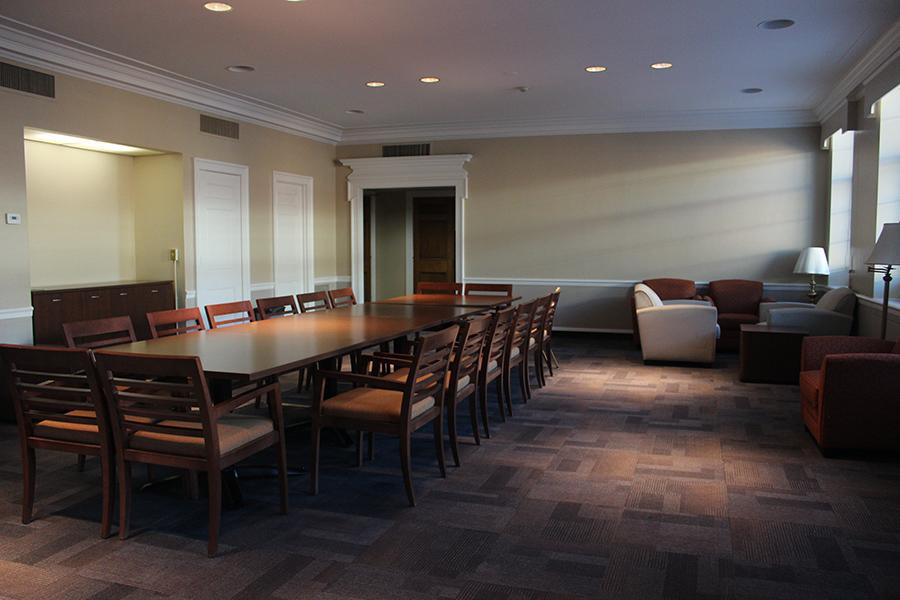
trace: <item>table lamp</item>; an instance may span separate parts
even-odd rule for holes
[[[820,247],[808,247],[801,252],[795,265],[793,271],[796,274],[801,274],[810,275],[810,289],[807,295],[811,302],[815,302],[817,294],[815,275],[829,275],[830,271],[824,248]]]
[[[884,273],[883,302],[881,328],[881,338],[886,339],[887,321],[890,283],[892,279],[891,272],[894,267],[900,264],[900,223],[885,223],[870,256],[865,262],[868,266],[868,272]]]

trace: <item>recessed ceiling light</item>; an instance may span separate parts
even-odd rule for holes
[[[599,73],[607,71],[607,67],[598,65],[593,65],[595,66],[591,66],[585,67],[585,71],[589,73]]]
[[[289,2],[300,2],[304,0],[302,0],[286,0]]]
[[[770,30],[775,30],[788,28],[794,25],[795,21],[788,19],[774,19],[772,20],[768,20],[761,22],[757,25],[758,28]]]
[[[419,80],[420,82],[428,84],[432,84],[440,82],[439,78],[435,76],[424,76],[426,77],[421,77]]]
[[[373,88],[377,88],[384,87],[386,83],[379,81],[370,81],[365,84],[368,87]]]
[[[763,88],[754,87],[750,87],[752,88],[745,88],[741,90],[742,93],[747,94],[757,94],[763,92]]]
[[[230,72],[240,73],[251,72],[255,71],[255,67],[248,65],[231,65],[226,67],[226,70]]]
[[[214,12],[230,12],[233,8],[232,6],[226,3],[220,2],[208,2],[203,5],[205,9]]]
[[[672,68],[674,64],[667,62],[658,62],[650,65],[651,68],[657,70],[663,70]]]
[[[348,114],[361,115],[365,114],[365,111],[360,109],[348,109],[344,112]],[[287,0],[290,1],[302,1],[300,0]]]

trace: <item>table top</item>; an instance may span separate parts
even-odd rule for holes
[[[375,304],[390,305],[426,305],[483,308],[492,308],[509,304],[520,299],[522,296],[476,295],[428,294],[410,294],[374,302]]]
[[[773,326],[762,324],[742,324],[740,327],[740,332],[759,333],[787,334],[802,335],[808,335],[808,331],[802,328],[795,327]]]
[[[293,371],[316,362],[366,348],[420,331],[453,322],[479,311],[471,308],[444,306],[395,305],[364,303],[356,306],[279,318],[199,332],[114,346],[104,351],[170,356],[198,356],[208,377],[246,380],[257,380]]]

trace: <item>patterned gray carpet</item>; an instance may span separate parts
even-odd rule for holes
[[[133,536],[126,541],[99,539],[99,474],[95,460],[80,474],[71,456],[40,452],[35,522],[25,527],[20,522],[20,465],[14,427],[0,425],[0,598],[446,598],[469,599],[622,598],[721,598],[813,599],[900,598],[900,463],[889,457],[822,458],[801,425],[796,387],[739,384],[734,357],[725,357],[714,369],[643,365],[627,341],[593,336],[560,337],[557,350],[563,370],[507,423],[494,425],[494,437],[479,447],[465,443],[462,468],[450,468],[446,481],[439,478],[429,437],[417,438],[414,449],[418,507],[408,509],[399,472],[396,440],[380,438],[375,462],[355,469],[355,450],[333,442],[324,446],[321,491],[317,498],[306,495],[306,477],[292,478],[291,514],[278,516],[275,480],[242,480],[243,506],[224,512],[219,557],[205,558],[206,500],[187,501],[178,482],[135,494]],[[298,428],[290,436],[291,462],[306,465],[306,429]]]

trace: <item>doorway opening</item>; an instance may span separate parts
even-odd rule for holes
[[[363,254],[364,292],[367,299],[379,300],[395,296],[413,293],[420,282],[457,282],[457,255],[456,190],[452,187],[421,188],[363,189]]]

